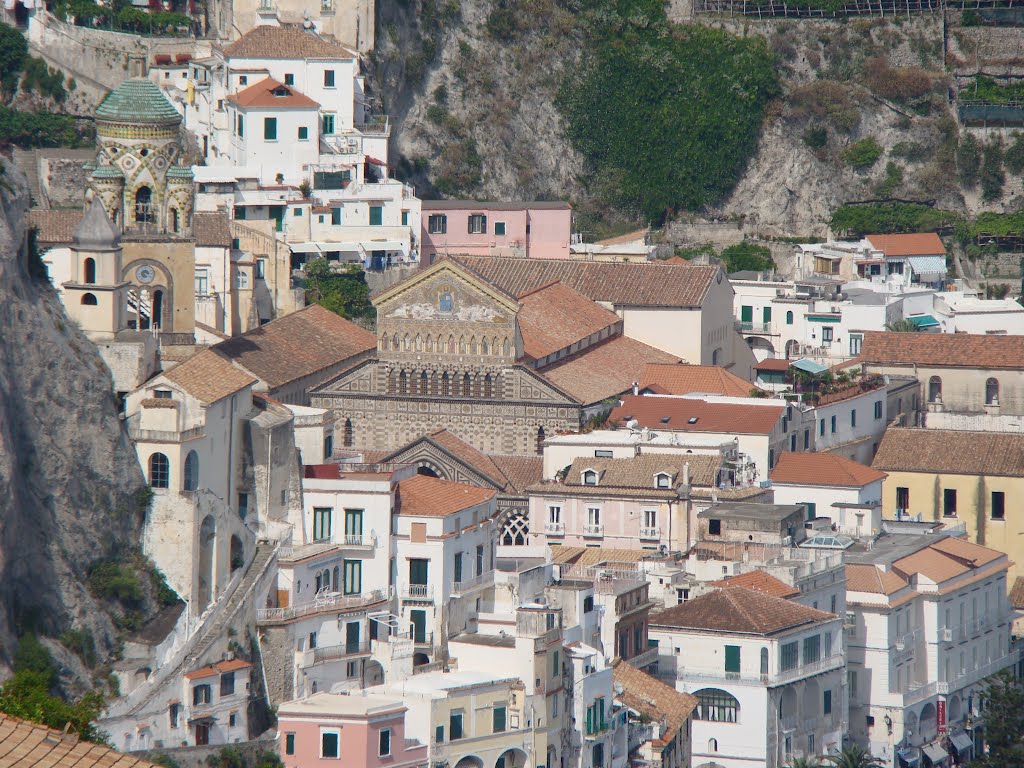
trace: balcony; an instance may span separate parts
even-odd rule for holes
[[[546,535],[557,536],[563,536],[565,533],[564,523],[560,522],[549,522],[551,521],[545,523],[544,531]]]
[[[590,537],[603,537],[603,524],[585,524],[583,527],[583,535]]]
[[[640,539],[656,540],[660,540],[661,536],[661,529],[658,527],[641,527],[640,532]]]
[[[747,321],[735,321],[736,330],[742,334],[761,335],[780,335],[772,329],[772,323],[768,323]]]
[[[372,549],[373,542],[371,537],[360,534],[345,534],[342,538],[340,545],[347,548],[363,548]]]
[[[402,587],[401,596],[403,600],[420,601],[433,601],[433,586],[425,584],[407,584]]]
[[[348,659],[353,657],[369,655],[371,651],[371,644],[369,640],[356,643],[349,643],[315,648],[304,652],[304,666],[308,666],[333,662]]]
[[[800,725],[800,721],[796,715],[786,715],[780,718],[780,724],[783,732],[788,733],[796,731]]]
[[[257,623],[270,623],[286,621],[320,613],[366,607],[375,603],[382,602],[390,598],[392,593],[390,589],[380,589],[354,595],[346,595],[335,592],[323,594],[311,602],[287,607],[257,609]]]
[[[494,583],[494,570],[490,570],[471,578],[453,582],[452,584],[451,593],[453,597],[457,597],[464,596],[482,589],[492,587]]]
[[[837,654],[811,663],[800,665],[792,669],[769,675],[754,674],[747,672],[727,672],[723,670],[711,670],[704,668],[678,668],[675,673],[677,679],[691,680],[696,682],[725,683],[774,687],[786,684],[809,677],[842,668],[846,662],[843,655]]]

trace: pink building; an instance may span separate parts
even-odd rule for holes
[[[506,256],[563,260],[570,257],[571,206],[564,202],[483,202],[452,200],[423,200],[422,207],[421,263],[433,264],[438,254],[452,254],[482,256]]]
[[[305,698],[282,704],[278,712],[278,727],[281,758],[286,768],[339,768],[344,757],[344,768],[426,768],[428,761],[427,746],[414,740],[407,740],[405,719],[407,709],[400,699],[377,695],[347,695],[318,693]]]

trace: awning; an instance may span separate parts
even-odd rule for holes
[[[949,755],[938,743],[932,743],[930,744],[924,745],[923,750],[925,754],[934,765],[948,759]]]
[[[900,759],[909,766],[916,766],[920,760],[920,751],[915,748],[905,748],[897,750],[897,754]]]
[[[930,281],[943,279],[947,273],[946,260],[944,256],[911,256],[906,259],[914,273],[918,275],[922,280]]]
[[[829,369],[824,366],[807,359],[799,359],[792,362],[791,366],[812,375],[817,375],[825,372]]]
[[[388,240],[378,241],[375,240],[371,241],[361,241],[360,244],[365,251],[388,251],[403,250],[403,243],[396,241],[386,241]]]
[[[201,724],[213,724],[217,722],[215,717],[211,715],[202,715],[188,720],[188,725]]]
[[[320,253],[316,243],[310,242],[305,242],[303,243],[289,243],[288,245],[292,253]]]
[[[953,746],[961,757],[965,751],[972,749],[974,745],[972,739],[963,731],[958,730],[950,732],[949,737]]]
[[[927,328],[939,327],[939,322],[931,315],[923,315],[911,316],[907,318],[914,326],[916,330]]]

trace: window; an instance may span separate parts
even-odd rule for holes
[[[656,487],[660,489],[665,489],[670,488],[671,479],[669,475],[664,473],[660,473],[656,475]]]
[[[193,706],[208,704],[212,703],[212,686],[208,684],[204,684],[193,687]]]
[[[239,86],[243,86],[247,85],[248,80],[246,75],[241,75],[239,78]]]
[[[154,397],[157,399],[172,399],[172,392],[169,390],[154,390]]]
[[[433,214],[428,216],[428,234],[446,234],[447,228],[447,216],[443,214]]]
[[[289,86],[294,86],[294,74],[286,73],[284,76],[284,85]]]
[[[647,529],[657,529],[657,509],[649,509],[643,511],[643,527]]]
[[[806,516],[807,520],[811,520],[815,519],[816,515],[816,502],[798,502],[805,507],[806,511]]]
[[[896,487],[896,508],[897,514],[901,516],[909,513],[909,487]]]
[[[694,714],[695,719],[705,721],[734,723],[738,722],[739,701],[727,692],[719,689],[704,689],[697,692],[698,704]]]
[[[435,732],[434,741],[439,744],[444,743],[444,725],[439,725],[435,727]]]
[[[191,450],[187,455],[184,464],[184,491],[194,491],[198,489],[199,472],[198,457],[195,451]]]
[[[882,401],[879,400],[874,403],[874,419],[881,419],[883,415]]]
[[[989,378],[986,382],[985,389],[985,405],[999,405],[999,383],[997,379],[993,378]]]
[[[92,284],[96,283],[96,263],[94,258],[86,258],[84,264],[84,275],[85,277],[84,282],[88,284]]]
[[[463,712],[451,712],[449,719],[449,739],[453,741],[459,739],[463,738]]]
[[[797,449],[797,436],[795,433],[790,436],[790,450],[795,452]]]
[[[339,758],[339,732],[335,730],[331,731],[321,730],[321,758]]]
[[[428,582],[428,570],[429,560],[425,559],[409,559],[409,583],[412,585],[426,585]]]
[[[155,453],[150,456],[149,466],[150,470],[150,487],[155,488],[165,489],[169,488],[169,481],[170,475],[168,458],[163,453]]]
[[[781,645],[780,666],[780,671],[785,672],[793,669],[797,667],[799,663],[799,643],[796,641]]]
[[[302,210],[300,207],[296,207],[294,208],[293,209],[293,217],[301,217],[302,215]]]
[[[708,523],[708,534],[715,536],[721,535],[721,519],[710,519]]]
[[[409,210],[401,210],[401,226],[409,226]]]
[[[851,424],[851,428],[856,427],[856,409],[851,409],[851,414],[850,418]]]
[[[484,571],[485,562],[484,551],[484,545],[478,545],[475,552],[476,558],[476,575],[481,575]]]
[[[235,677],[234,672],[229,672],[221,675],[220,682],[220,696],[226,696],[233,695],[235,691]]]
[[[824,418],[821,418],[819,426],[819,436],[824,436],[826,431],[826,423]]]
[[[299,126],[297,130],[298,141],[308,141],[308,126]]]
[[[830,424],[831,432],[832,434],[836,433],[837,429],[837,416],[832,414]]]
[[[586,613],[592,612],[594,609],[594,597],[591,595],[589,595],[584,598],[583,603],[583,612]]]
[[[239,271],[235,277],[235,284],[238,289],[248,289],[249,285],[248,273]]]
[[[558,676],[560,670],[560,666],[559,662],[560,660],[558,651],[554,651],[551,655],[551,676],[556,677]],[[554,614],[549,614],[550,617],[554,618]]]
[[[740,673],[741,650],[739,646],[725,645],[725,657],[724,668],[727,673]]]
[[[794,324],[794,313],[791,311],[787,311],[786,316],[786,325],[790,325]]]
[[[383,206],[369,206],[369,224],[372,226],[378,226],[382,225],[382,218]]]
[[[314,508],[313,513],[313,539],[317,542],[331,538],[331,528],[332,508]]]
[[[287,733],[285,736],[285,753],[288,755],[295,755],[295,733]]]
[[[809,447],[809,440],[810,430],[805,428],[803,435],[803,449],[808,451]]]
[[[494,236],[506,236],[506,222],[495,222],[494,227]]]
[[[765,306],[762,313],[763,319],[763,324],[767,326],[770,324],[772,317],[772,310],[770,306]]]
[[[506,731],[506,706],[495,706],[492,711],[492,733],[501,733]]]
[[[1005,520],[1005,496],[1003,491],[993,491],[991,495],[991,518],[994,520]]]
[[[928,402],[935,403],[941,403],[942,399],[942,385],[941,378],[937,376],[933,376],[929,379],[928,392]]]
[[[553,505],[548,507],[548,522],[554,525],[560,524],[561,520],[561,507],[559,506]]]
[[[598,476],[596,472],[592,470],[586,470],[583,474],[583,483],[586,485],[597,485]]]
[[[858,334],[851,334],[849,345],[851,357],[859,355],[861,352],[863,340],[863,336]]]
[[[384,728],[379,731],[379,756],[389,756],[391,753],[391,728]]]
[[[601,525],[601,512],[600,508],[591,507],[587,509],[587,515],[588,525],[597,527]]]
[[[333,135],[335,132],[335,114],[331,113],[324,113],[321,117],[321,132],[325,135]]]
[[[943,516],[948,517],[956,517],[957,513],[957,493],[956,489],[943,489]]]
[[[827,715],[832,713],[832,690],[825,690],[823,694],[823,714]]]
[[[277,141],[277,118],[271,117],[264,117],[264,141]]]
[[[805,665],[814,663],[820,660],[821,656],[820,635],[815,635],[810,637],[804,638],[803,645],[803,662]]]
[[[240,519],[245,519],[248,512],[248,493],[238,493],[238,512]]]
[[[236,122],[236,134],[240,137],[244,137],[244,115],[238,114]]]
[[[471,214],[468,219],[468,234],[486,234],[487,230],[486,220],[486,216],[482,214]]]
[[[343,593],[347,595],[357,595],[361,593],[361,570],[362,562],[359,560],[344,560],[343,565],[343,578],[344,582],[343,587]]]
[[[822,327],[822,343],[833,343],[833,329],[829,327]]]
[[[335,87],[335,74],[334,70],[325,70],[324,75],[324,87],[329,88]]]

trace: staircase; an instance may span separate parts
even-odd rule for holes
[[[20,170],[25,174],[31,195],[31,201],[34,206],[39,206],[42,201],[38,170],[38,162],[35,150],[26,150],[17,148],[13,148],[12,153],[13,160]]]

